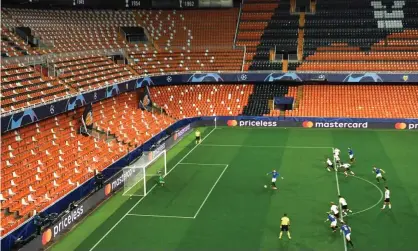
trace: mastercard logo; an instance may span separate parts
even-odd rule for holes
[[[401,130],[406,129],[407,126],[406,123],[396,123],[395,125],[395,129],[397,129]]]
[[[105,190],[105,194],[106,196],[110,194],[111,190],[111,184],[107,184],[105,187],[104,192]]]
[[[235,120],[228,120],[227,123],[227,125],[232,127],[237,126],[238,122]]]
[[[45,231],[42,236],[42,244],[45,245],[50,241],[51,241],[52,237],[52,233],[51,229],[49,229]]]
[[[303,127],[306,128],[312,128],[313,126],[313,122],[309,121],[304,121],[302,124]]]

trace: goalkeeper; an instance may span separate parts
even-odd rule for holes
[[[165,184],[164,177],[161,171],[158,171],[159,176],[158,180],[158,184],[161,186],[165,186],[163,185]]]

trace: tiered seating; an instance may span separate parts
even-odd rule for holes
[[[133,11],[90,11],[78,10],[74,11],[70,10],[63,11],[28,9],[13,9],[9,8],[5,10],[14,18],[18,20],[25,26],[29,27],[34,31],[35,35],[39,36],[44,43],[54,47],[54,51],[60,52],[99,49],[108,48],[122,48],[130,46],[126,42],[122,37],[118,35],[119,27],[128,26],[137,26]]]
[[[386,85],[353,85],[345,86],[323,85],[307,85],[303,87],[303,98],[299,100],[299,108],[295,110],[286,112],[286,116],[297,116],[301,117],[305,116],[314,117],[343,117],[366,118],[413,118],[417,116],[418,112],[417,99],[418,101],[418,90],[417,86],[411,85],[394,86]]]
[[[249,69],[250,70],[281,70],[282,64],[278,63],[270,62],[270,50],[285,51],[295,54],[297,50],[298,42],[298,34],[299,16],[290,14],[290,3],[280,2],[278,8],[275,9],[273,15],[269,21],[267,26],[264,30],[260,43],[257,47],[256,55],[253,57],[253,61]],[[280,69],[276,68],[280,66]]]
[[[150,74],[170,72],[193,71],[240,71],[242,66],[243,56],[243,50],[232,50],[232,44],[234,36],[237,13],[236,9],[228,10],[205,11],[199,10],[191,12],[187,11],[149,11],[143,10],[139,11],[137,17],[138,23],[146,28],[152,39],[155,49],[148,46],[144,48],[131,48],[128,51],[133,62],[132,66],[139,74]],[[211,20],[211,22],[201,22],[202,18],[204,20]]]
[[[119,158],[125,155],[127,151],[127,146],[121,143],[112,142],[108,143],[79,135],[77,132],[80,125],[75,115],[81,116],[82,112],[72,112],[39,122],[2,135],[1,186],[1,195],[4,199],[1,206],[5,214],[0,226],[7,232],[32,215],[34,210],[41,210],[73,189],[83,182],[92,177],[94,169],[101,170]]]
[[[71,92],[68,87],[51,78],[45,77],[43,78],[40,73],[31,66],[15,65],[1,66],[1,78],[2,82],[0,88],[1,88],[2,112],[10,111],[45,102],[71,94]]]
[[[323,0],[317,0],[317,14],[306,16],[304,47],[304,54],[305,62],[296,69],[302,71],[391,71],[395,70],[402,71],[416,71],[418,67],[418,59],[416,55],[418,48],[418,33],[416,29],[418,22],[418,3],[412,0],[398,1],[381,1]]]
[[[68,85],[79,91],[85,91],[94,89],[132,78],[135,75],[124,65],[115,64],[112,60],[104,56],[87,56],[82,56],[67,58],[62,58],[53,60],[54,67],[58,74],[61,83]]]
[[[294,105],[298,106],[298,87],[293,86],[289,86],[288,89],[288,93],[283,96],[287,97],[291,97],[295,98],[295,100]],[[272,116],[277,117],[282,116],[282,112],[280,110],[274,109],[276,110],[270,110],[270,113],[263,114],[266,116]]]
[[[264,32],[264,30],[268,23],[274,13],[274,11],[278,6],[278,1],[274,0],[253,0],[249,1],[245,1],[242,7],[242,12],[239,24],[239,28],[236,43],[237,46],[246,46],[247,53],[246,56],[246,71],[256,53],[256,46],[260,43],[260,39]]]
[[[2,151],[1,188],[0,195],[2,214],[1,226],[4,233],[12,229],[32,215],[34,210],[40,211],[94,175],[94,170],[102,170],[127,153],[128,149],[140,145],[173,123],[175,120],[165,115],[138,110],[137,100],[133,94],[125,94],[93,104],[94,118],[94,128],[101,131],[116,135],[116,139],[109,138],[105,141],[79,135],[80,118],[84,108],[30,125],[2,135]]]
[[[247,104],[249,96],[253,90],[253,85],[208,85],[185,85],[163,86],[158,86],[150,88],[152,100],[167,111],[172,117],[179,118],[192,117],[204,115],[212,116],[213,115],[235,115],[233,116],[241,114],[245,105]]]
[[[243,115],[256,116],[262,116],[270,113],[269,100],[273,100],[274,97],[281,97],[285,96],[288,92],[289,87],[284,85],[277,84],[271,83],[265,84],[256,84],[254,87],[254,92],[250,95],[248,103],[245,107],[243,111]]]
[[[152,113],[146,111],[138,110],[138,102],[136,97],[131,93],[125,93],[117,97],[101,101],[93,106],[94,114],[95,127],[116,134],[118,140],[132,146],[139,146],[169,126],[174,122],[174,119],[162,114]]]
[[[184,11],[153,11],[142,10],[138,12],[137,20],[140,25],[147,29],[156,47],[162,50],[167,51],[171,50],[176,51],[180,50],[184,47],[187,49],[209,49],[212,47],[223,47],[227,49],[231,49],[235,33],[235,28],[238,11],[237,9],[229,9],[225,10],[204,10]],[[202,22],[202,20],[210,20],[210,22]]]
[[[4,57],[24,56],[27,55],[35,55],[40,54],[34,50],[28,45],[19,37],[15,34],[10,31],[6,28],[2,26],[1,43],[1,56]]]
[[[187,50],[180,52],[159,52],[156,50],[147,49],[149,50],[131,49],[130,52],[130,56],[137,64],[131,65],[133,69],[140,74],[147,74],[166,73],[190,71],[241,71],[243,56],[243,52],[239,50],[218,51],[216,50]]]

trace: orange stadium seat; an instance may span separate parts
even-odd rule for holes
[[[173,117],[177,118],[182,118],[208,115],[206,116],[218,115],[233,116],[241,114],[245,106],[248,102],[249,96],[252,92],[253,88],[253,84],[245,85],[211,85],[190,85],[160,86],[152,87],[150,90],[153,101],[165,109]]]
[[[295,110],[286,112],[286,116],[307,117],[341,117],[364,118],[413,118],[417,116],[418,112],[418,107],[416,104],[418,97],[417,87],[413,85],[352,85],[346,86],[314,85],[306,85],[300,88],[303,88],[303,94],[299,97],[295,96],[299,105]]]
[[[173,123],[174,119],[166,115],[137,110],[138,104],[133,94],[122,94],[120,96],[102,101],[93,106],[95,117],[95,128],[116,136],[112,141],[111,137],[106,140],[83,136],[78,133],[80,124],[79,120],[82,113],[82,108],[72,112],[54,117],[7,133],[2,136],[1,183],[0,200],[2,201],[1,206],[8,214],[2,219],[1,226],[6,233],[32,215],[34,211],[40,211],[94,175],[94,170],[102,170],[126,154],[128,150],[143,143]]]

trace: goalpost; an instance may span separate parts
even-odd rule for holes
[[[161,151],[154,151],[144,152],[142,156],[136,161],[132,164],[124,168],[123,169],[123,177],[125,177],[124,188],[123,196],[146,196],[152,185],[148,189],[147,185],[154,184],[158,181],[159,176],[165,177],[167,174],[167,158],[166,149]]]

